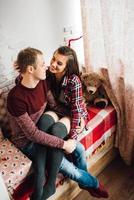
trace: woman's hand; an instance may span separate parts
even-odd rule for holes
[[[79,134],[82,132],[85,126],[85,119],[84,121],[83,117],[81,117],[80,125],[76,127],[76,132]]]

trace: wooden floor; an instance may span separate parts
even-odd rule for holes
[[[104,169],[104,171],[98,176],[99,180],[103,183],[108,190],[109,192],[109,196],[108,200],[134,200],[134,166],[131,166],[131,167],[124,164],[124,162],[119,158],[121,157],[117,157],[114,161],[112,161],[110,165]],[[95,198],[91,197],[87,191],[82,190],[77,197],[76,197],[72,200],[97,200],[97,198]]]

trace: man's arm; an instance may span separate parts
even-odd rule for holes
[[[64,149],[66,153],[71,153],[75,150],[76,146],[76,140],[70,139],[66,140],[68,141],[64,141],[63,148]]]
[[[70,153],[76,148],[76,144],[74,140],[69,140],[65,141],[59,137],[53,136],[43,131],[39,130],[37,126],[35,124],[31,119],[27,113],[24,114],[20,116],[14,118],[21,129],[27,138],[32,141],[43,145],[47,145],[49,146],[63,149],[69,153]]]

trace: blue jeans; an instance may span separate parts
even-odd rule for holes
[[[70,161],[64,156],[61,163],[59,170],[64,176],[69,178],[73,180],[78,183],[81,188],[85,188],[90,187],[97,188],[99,184],[98,179],[90,174],[87,170],[87,165],[86,160],[85,149],[83,145],[79,142],[77,142],[76,148],[72,154],[72,158],[73,162]],[[23,149],[23,152],[32,160],[34,160],[35,155],[36,157],[35,151],[35,147],[33,143],[32,144],[28,146],[29,147]]]
[[[79,142],[77,142],[77,144],[76,148],[72,154],[73,162],[71,162],[65,157],[63,157],[63,159],[61,163],[59,171],[65,176],[73,180],[78,183],[81,188],[85,188],[90,187],[97,188],[99,184],[98,179],[90,174],[87,170],[86,158],[84,146]]]

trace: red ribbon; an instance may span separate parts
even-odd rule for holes
[[[68,47],[71,47],[71,42],[74,41],[81,39],[83,36],[81,36],[77,38],[73,38],[68,41]]]

